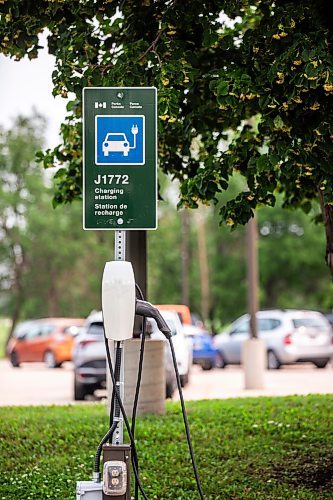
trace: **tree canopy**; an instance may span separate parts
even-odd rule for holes
[[[87,0],[80,2],[65,0],[2,0],[0,26],[1,52],[19,60],[26,55],[30,58],[37,57],[39,49],[38,34],[45,28],[49,29],[48,51],[56,57],[56,66],[52,76],[55,95],[70,96],[67,121],[62,126],[63,144],[39,156],[46,167],[61,163],[63,167],[56,174],[57,188],[54,199],[55,204],[69,202],[81,196],[81,140],[82,88],[86,86],[157,86],[159,99],[159,162],[161,169],[180,180],[180,203],[195,209],[199,202],[207,203],[216,202],[218,193],[227,189],[234,172],[240,172],[245,179],[244,188],[220,208],[220,219],[232,228],[247,222],[258,205],[274,206],[277,193],[283,193],[285,207],[300,207],[306,212],[310,211],[313,202],[320,202],[327,239],[326,259],[333,276],[333,178],[332,113],[333,77],[332,35],[330,28],[330,13],[325,0],[305,0],[301,3],[281,0],[194,0],[188,1],[166,0]]]

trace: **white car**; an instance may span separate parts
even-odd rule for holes
[[[102,312],[94,312],[87,319],[81,333],[75,339],[73,354],[74,374],[74,400],[84,400],[86,395],[92,394],[97,390],[106,387],[106,355],[103,328]],[[188,382],[192,352],[189,350],[187,341],[177,314],[169,311],[163,311],[163,316],[171,329],[173,336],[172,338],[174,345],[178,368],[181,380],[183,386]],[[171,398],[176,388],[176,379],[169,344],[165,337],[158,329],[156,323],[153,319],[149,319],[149,325],[147,331],[151,338],[162,339],[165,341],[165,353],[166,397]]]
[[[179,373],[182,387],[186,386],[189,380],[190,372],[193,361],[193,353],[191,345],[188,340],[185,333],[184,328],[179,318],[178,314],[174,311],[164,310],[159,311],[167,323],[172,333],[172,340],[174,347],[177,363]],[[153,329],[153,333],[158,329],[155,321],[152,319]]]
[[[332,329],[330,324],[323,314],[315,311],[303,310],[281,310],[274,310],[258,311],[257,316],[258,335],[266,343],[267,359],[267,368],[272,369],[277,369],[282,365],[303,362],[312,362],[319,368],[324,368],[333,356]],[[247,313],[232,323],[227,331],[215,336],[214,343],[219,353],[219,367],[223,368],[228,364],[241,364],[241,347],[243,342],[249,338],[249,317]]]
[[[108,156],[110,152],[122,152],[124,156],[128,156],[130,148],[130,144],[125,134],[123,133],[107,133],[102,145],[102,148],[104,156]]]

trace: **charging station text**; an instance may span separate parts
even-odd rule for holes
[[[124,215],[124,210],[125,210],[129,207],[125,204],[116,205],[110,204],[95,204],[94,209],[95,207],[95,215],[119,216]]]
[[[124,185],[129,184],[129,175],[125,174],[122,175],[118,174],[103,174],[105,175],[98,174],[96,179],[95,177],[94,182],[94,183],[98,185],[103,184],[108,185],[115,184],[120,185],[118,184]]]

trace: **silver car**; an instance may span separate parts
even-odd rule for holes
[[[84,400],[86,395],[92,395],[96,390],[106,388],[106,354],[102,316],[102,312],[93,312],[87,319],[81,333],[76,337],[73,352],[74,374],[74,400]],[[166,391],[166,397],[171,398],[176,387],[176,379],[170,350],[166,342],[165,347],[165,359]],[[166,340],[164,336],[158,329],[154,320],[147,320],[147,330],[150,334],[151,338]]]
[[[321,313],[314,311],[288,310],[268,310],[257,312],[257,322],[259,337],[265,341],[267,352],[267,368],[272,369],[277,369],[282,365],[303,362],[312,362],[319,368],[324,368],[333,356],[332,329],[329,322]],[[249,315],[245,314],[232,324],[227,331],[215,336],[214,343],[220,354],[219,365],[222,368],[228,364],[241,364],[241,346],[244,341],[249,338]]]

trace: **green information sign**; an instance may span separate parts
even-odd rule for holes
[[[83,226],[85,230],[95,229],[106,230],[157,229],[157,93],[155,88],[113,87],[88,87],[83,89],[84,159],[83,184],[84,211],[83,216]]]

